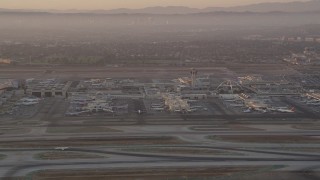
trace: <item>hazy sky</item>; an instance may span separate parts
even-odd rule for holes
[[[233,6],[249,4],[253,3],[268,2],[274,1],[279,2],[289,2],[295,0],[0,0],[0,8],[7,8],[18,9],[16,8],[29,9],[103,9],[126,8],[139,8],[151,6],[185,6],[201,8],[211,6]],[[306,0],[296,0],[299,1],[308,1]]]

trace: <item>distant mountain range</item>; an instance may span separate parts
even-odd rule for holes
[[[275,2],[254,4],[250,5],[230,7],[211,7],[200,9],[196,8],[192,8],[181,6],[175,6],[159,7],[161,6],[154,7],[150,7],[139,9],[127,9],[125,8],[109,10],[39,10],[33,9],[35,10],[13,9],[0,9],[0,12],[38,12],[61,13],[85,13],[108,14],[188,14],[197,13],[220,12],[253,12],[305,12],[320,11],[320,0],[312,0],[305,2],[300,2],[298,1],[285,3]]]
[[[312,1],[302,2],[296,1],[292,2],[282,3],[277,2],[263,3],[249,5],[225,8],[207,8],[204,10],[209,11],[224,11],[243,12],[247,11],[256,12],[269,12],[273,11],[290,12],[302,12],[315,11],[319,11],[320,9],[320,0],[310,0]]]

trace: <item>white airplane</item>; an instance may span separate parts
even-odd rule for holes
[[[142,110],[138,110],[137,112],[140,116],[141,115],[146,112]]]
[[[79,112],[70,112],[65,114],[65,115],[70,116],[79,116],[81,114],[91,112],[89,111],[81,111]]]
[[[128,104],[120,106],[114,106],[115,108],[120,109],[128,109]]]
[[[249,108],[249,110],[252,110],[257,111],[263,113],[267,113],[268,111],[268,109],[262,108]]]
[[[294,113],[295,112],[295,108],[294,107],[290,109],[281,107],[282,108],[277,108],[276,111],[284,113]]]
[[[151,104],[152,107],[163,107],[165,105],[162,103],[160,104]]]
[[[38,102],[23,102],[19,104],[23,105],[28,106],[39,104],[38,103]]]
[[[23,98],[19,101],[35,102],[39,102],[41,100],[38,98]]]
[[[164,106],[151,106],[151,109],[155,110],[158,109],[164,109]]]
[[[263,113],[267,113],[269,109],[268,107],[262,106],[253,105],[249,104],[249,106],[247,106],[250,110],[257,111]]]
[[[77,116],[81,114],[77,112],[75,113],[70,113],[72,112],[64,114],[67,116]]]
[[[24,98],[22,99],[17,102],[17,105],[23,105],[27,106],[34,105],[38,104],[40,100],[39,98]]]
[[[269,112],[265,109],[258,109],[256,110],[262,113],[266,113]]]
[[[306,104],[311,104],[320,103],[320,101],[318,100],[312,100],[310,101],[306,101]]]
[[[164,111],[164,108],[152,108],[153,110],[158,111]]]
[[[58,150],[59,150],[63,151],[69,149],[69,147],[57,147],[53,149]]]
[[[251,113],[252,112],[250,108],[249,109],[242,111],[245,113]]]
[[[115,112],[111,109],[113,108],[103,108],[104,113],[105,112],[109,112],[113,113]]]
[[[202,106],[193,106],[190,108],[198,109],[202,109],[204,107]]]
[[[188,112],[196,112],[198,110],[195,108],[190,108],[190,109],[186,111]]]

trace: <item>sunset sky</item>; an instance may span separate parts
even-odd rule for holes
[[[266,2],[289,2],[295,0],[0,0],[0,8],[21,9],[104,9],[127,8],[140,8],[152,6],[184,6],[200,8],[206,7],[229,6],[245,5],[248,4]],[[299,1],[309,1],[307,0],[296,0]]]

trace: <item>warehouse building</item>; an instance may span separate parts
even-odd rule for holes
[[[54,97],[58,96],[67,97],[67,93],[72,83],[71,81],[64,83],[58,83],[54,81],[46,80],[47,81],[32,82],[32,83],[27,85],[27,89],[26,94],[31,96],[42,97]]]

